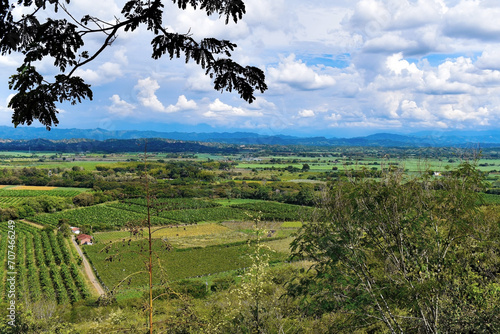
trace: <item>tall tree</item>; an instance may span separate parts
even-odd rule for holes
[[[305,309],[313,313],[336,312],[343,315],[352,326],[393,333],[456,333],[471,332],[492,333],[500,324],[499,309],[500,293],[499,258],[500,246],[498,242],[499,228],[498,221],[485,219],[480,204],[481,173],[465,162],[456,170],[438,178],[426,176],[411,178],[394,169],[379,181],[362,178],[340,180],[333,185],[323,202],[323,217],[316,222],[305,224],[293,244],[294,255],[311,258],[314,262],[311,274],[288,286],[292,295],[303,296]]]
[[[14,111],[12,119],[15,126],[22,124],[31,125],[34,120],[38,120],[48,129],[58,124],[56,103],[67,101],[73,104],[79,103],[84,99],[92,99],[93,94],[89,84],[85,83],[83,79],[75,75],[75,71],[87,65],[95,59],[116,40],[119,31],[131,32],[143,26],[155,36],[151,39],[152,51],[152,58],[158,59],[167,54],[170,59],[184,57],[186,62],[193,61],[206,71],[213,80],[215,89],[219,91],[237,91],[242,98],[250,103],[255,100],[254,91],[264,92],[267,88],[263,71],[250,65],[245,67],[231,60],[231,53],[237,45],[227,40],[208,38],[196,41],[189,32],[183,33],[167,31],[163,23],[164,0],[131,0],[125,3],[120,13],[116,13],[115,22],[111,23],[89,14],[78,20],[70,11],[70,0],[0,0],[0,54],[21,53],[25,56],[23,63],[10,78],[9,87],[17,92],[8,104]],[[206,11],[207,15],[217,14],[225,19],[227,25],[231,19],[236,23],[245,13],[245,6],[242,0],[172,0],[182,11],[189,7]],[[57,73],[52,79],[46,79],[33,64],[45,58],[52,59]],[[102,44],[92,53],[84,49],[86,41],[91,39],[95,42],[95,34],[104,36]],[[16,17],[16,9],[20,8],[27,13]]]

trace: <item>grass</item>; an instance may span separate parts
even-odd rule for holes
[[[290,254],[290,244],[293,240],[293,237],[289,237],[287,238],[266,242],[266,245],[270,247],[273,250],[280,253],[286,254]]]
[[[282,228],[298,228],[302,227],[302,222],[298,221],[294,221],[296,222],[283,222],[281,225]]]
[[[225,199],[219,199],[221,200],[216,200],[215,202],[224,206],[227,206],[239,204],[254,203],[263,202],[265,202],[261,200],[247,199],[231,199],[229,200]]]

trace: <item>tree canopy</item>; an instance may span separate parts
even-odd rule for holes
[[[30,125],[36,119],[48,129],[58,124],[56,103],[69,102],[73,104],[79,103],[84,99],[92,99],[93,95],[90,85],[74,74],[76,70],[85,66],[95,59],[116,40],[119,31],[131,32],[143,26],[155,36],[151,41],[152,51],[151,58],[158,59],[167,54],[171,59],[184,57],[186,62],[194,61],[213,79],[215,91],[236,91],[242,98],[250,103],[255,100],[254,91],[264,92],[267,88],[263,71],[253,66],[243,66],[233,61],[230,57],[236,45],[227,40],[208,38],[196,41],[189,32],[183,33],[170,31],[165,28],[163,21],[164,0],[145,1],[139,0],[131,0],[125,3],[120,13],[116,13],[114,22],[110,23],[90,14],[78,19],[71,14],[69,6],[71,0],[22,0],[16,1],[0,0],[0,54],[20,53],[24,55],[23,63],[9,79],[9,88],[17,92],[7,105],[14,110],[12,120],[15,126],[22,124]],[[216,14],[225,19],[226,25],[231,20],[236,22],[242,18],[245,13],[245,6],[242,0],[171,0],[181,10],[191,7],[205,11],[209,15]],[[51,78],[46,78],[36,67],[36,62],[46,58],[51,59],[57,73]],[[85,49],[85,42],[98,34],[104,37],[99,47],[92,52]],[[19,17],[15,15],[15,8],[23,7],[25,14]]]
[[[324,198],[320,220],[304,225],[292,245],[295,255],[312,259],[314,264],[309,275],[288,285],[291,295],[302,296],[304,309],[313,314],[332,312],[344,315],[345,325],[351,328],[363,328],[370,332],[411,333],[459,333],[470,332],[493,333],[500,325],[499,308],[499,257],[500,247],[498,240],[500,229],[497,216],[480,207],[481,174],[472,165],[464,163],[458,169],[436,178],[426,175],[419,177],[406,177],[398,170],[389,171],[381,181],[365,178],[344,179],[334,183]]]

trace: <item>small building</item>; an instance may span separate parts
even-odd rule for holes
[[[92,245],[92,241],[93,237],[89,235],[83,234],[81,234],[76,237],[80,245]]]
[[[77,235],[80,234],[80,229],[77,227],[70,227],[72,233],[77,234]]]

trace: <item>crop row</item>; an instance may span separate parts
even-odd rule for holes
[[[40,231],[40,229],[29,224],[22,222],[16,222],[14,228],[16,232],[22,231],[21,232],[31,233],[33,233],[36,231]],[[8,230],[12,230],[13,229],[8,226],[10,226],[8,222],[4,221],[5,222],[0,222],[0,232],[3,232],[6,236]],[[0,234],[0,238],[3,234]]]
[[[68,267],[65,263],[62,263],[60,267],[60,275],[65,285],[65,290],[69,296],[71,302],[73,303],[79,300],[80,300],[80,294]]]
[[[150,211],[155,220],[158,217],[163,219],[163,222],[173,224],[187,224],[205,221],[216,221],[249,219],[242,210],[220,206],[215,206],[213,207],[209,207],[194,209],[173,210],[156,212],[153,207]],[[139,213],[143,215],[144,218],[147,213],[147,208],[144,206],[128,203],[113,203],[108,205],[110,207],[122,210],[130,211],[134,213]]]
[[[67,243],[60,233],[56,236],[52,230],[41,230],[25,223],[17,222],[15,226],[16,240],[12,250],[15,254],[16,287],[17,300],[24,300],[28,298],[33,302],[44,300],[53,300],[60,304],[65,304],[89,297],[89,293],[83,277],[73,259]],[[8,252],[5,224],[1,223],[0,228],[2,232],[0,239],[0,263],[4,264],[6,270],[1,271],[0,289],[3,298],[7,292],[8,287],[5,283],[5,272],[9,271],[8,262],[3,260],[13,254]]]
[[[61,276],[59,272],[59,268],[53,263],[51,263],[49,267],[50,269],[50,273],[55,292],[56,292],[56,297],[59,304],[66,304],[69,302],[69,298],[67,293],[66,288],[62,280]]]
[[[254,217],[259,217],[263,220],[293,221],[310,220],[313,213],[313,208],[294,205],[270,202],[256,202],[250,203],[237,204],[229,206],[216,206],[177,210],[166,210],[158,212],[153,207],[150,211],[153,225],[188,224],[209,221],[250,220]],[[137,225],[144,223],[147,217],[147,207],[130,201],[123,203],[113,203],[63,211],[51,214],[40,214],[29,219],[41,224],[56,227],[60,219],[67,219],[70,225],[81,227],[92,227],[92,231],[100,231],[118,229],[130,223]],[[189,199],[192,208],[195,202],[200,203],[204,201]],[[177,202],[172,199],[171,203]],[[133,202],[140,202],[138,199]]]
[[[39,267],[39,276],[41,289],[43,296],[44,299],[53,301],[56,299],[55,292],[50,276],[50,274],[47,266],[43,265]]]
[[[147,216],[147,207],[145,206],[128,203],[110,203],[105,206],[112,208],[120,210],[129,211],[133,214],[141,214],[143,221]],[[161,212],[159,212],[153,208],[150,210],[150,214],[153,219],[153,223],[156,224],[160,223],[167,224],[175,224],[179,222],[173,221],[169,221],[165,219],[157,219],[157,217],[161,217]]]
[[[30,296],[32,301],[38,301],[41,297],[41,289],[39,279],[38,271],[36,266],[35,257],[34,243],[32,235],[30,235],[26,240],[25,246],[26,250],[26,264],[28,272],[27,277],[28,284],[30,288]]]
[[[47,195],[45,196],[68,197],[73,197],[86,190],[75,189],[73,188],[71,189],[57,188],[52,190],[22,190],[4,189],[0,189],[0,197],[33,197],[42,196]]]
[[[27,289],[26,278],[25,255],[25,246],[26,234],[23,232],[17,232],[16,248],[15,252],[16,258],[16,265],[15,269],[17,272],[17,277],[16,281],[17,289],[17,297],[19,300],[23,300],[26,293],[29,297],[29,292]]]
[[[239,209],[228,207],[216,207],[212,208],[207,208],[192,210],[180,210],[160,212],[160,216],[170,220],[174,220],[183,223],[193,223],[205,221],[216,221],[239,220],[247,220],[248,218],[244,211]]]
[[[49,240],[48,234],[44,231],[41,232],[41,237],[42,245],[44,253],[45,260],[45,264],[48,265],[55,262],[56,261],[54,256],[52,247]]]
[[[94,206],[82,208],[63,211],[51,214],[40,214],[34,217],[31,217],[30,220],[44,225],[56,227],[60,219],[67,219],[71,226],[86,227],[92,227],[93,231],[104,230],[109,230],[119,228],[130,222],[137,224],[145,220],[145,215],[133,212],[102,205]],[[153,217],[153,224],[160,225],[170,224],[170,221],[157,217]]]
[[[78,288],[81,295],[84,299],[88,298],[90,295],[86,285],[85,280],[81,272],[75,263],[71,262],[70,265],[70,271],[76,287]]]
[[[0,297],[4,297],[4,293],[7,295],[8,285],[5,280],[6,273],[9,271],[8,268],[9,255],[8,251],[12,251],[15,250],[15,241],[12,241],[8,232],[7,224],[1,224],[0,245],[0,262],[1,266],[0,275]]]
[[[193,209],[208,208],[213,207],[220,206],[220,204],[213,202],[198,199],[184,198],[159,198],[161,199],[151,200],[150,206],[156,210],[166,211],[175,210]],[[147,204],[146,199],[142,198],[136,198],[132,199],[128,199],[124,201],[125,203],[134,204],[142,206],[146,206]]]
[[[203,248],[193,248],[185,250],[175,250],[168,252],[162,242],[154,243],[153,249],[163,267],[166,277],[162,277],[162,273],[158,271],[154,278],[154,283],[158,284],[162,278],[171,281],[192,277],[205,275],[248,267],[251,263],[251,259],[248,255],[252,251],[246,243],[231,246],[227,245],[220,245]],[[94,247],[85,247],[86,253],[106,285],[111,288],[127,276],[145,269],[143,258],[146,254],[147,247],[144,241],[133,241],[130,245],[124,246],[120,243],[114,243],[106,253]],[[147,274],[138,274],[129,284],[133,287],[139,287],[147,284]],[[287,259],[285,254],[269,251],[270,261],[281,261]],[[109,261],[110,255],[114,255],[113,260]]]
[[[152,215],[157,215],[163,218],[181,223],[192,223],[204,221],[245,220],[259,217],[263,220],[294,221],[305,220],[310,220],[313,213],[314,209],[310,207],[275,202],[261,201],[246,203],[235,204],[224,207],[215,203],[211,206],[203,206],[211,203],[203,200],[187,199],[169,199],[166,206],[152,206],[150,211]],[[123,203],[117,203],[109,204],[109,206],[119,209],[145,214],[147,213],[147,209],[145,205],[145,200],[139,199],[127,200]]]
[[[13,206],[20,203],[25,200],[25,197],[0,197],[0,206],[4,207]]]

